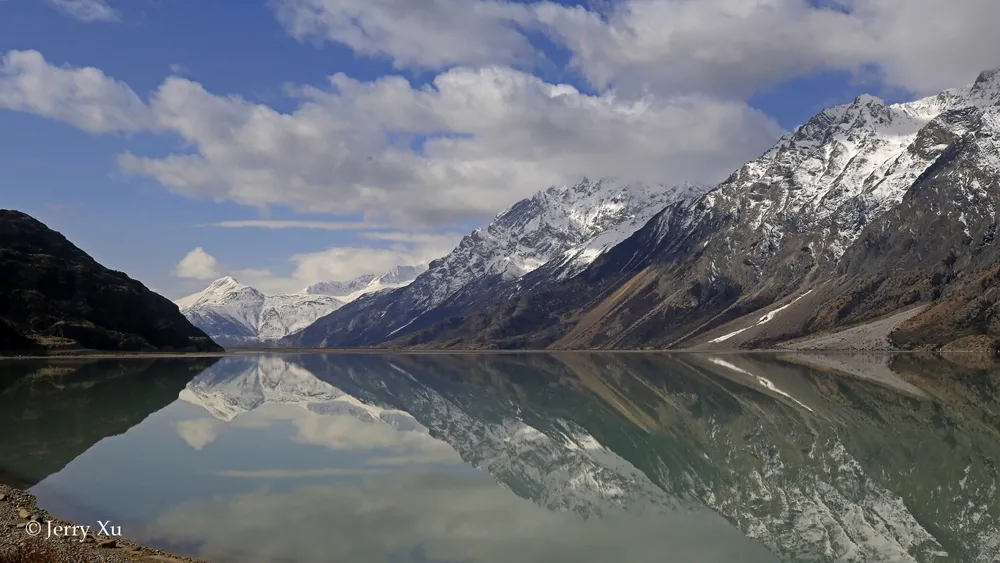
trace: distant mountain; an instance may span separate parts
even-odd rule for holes
[[[329,282],[312,285],[297,293],[289,294],[267,295],[228,276],[215,281],[201,292],[180,299],[175,302],[186,318],[218,341],[230,346],[249,346],[272,345],[280,339],[303,329],[322,317],[365,294],[400,287],[415,278],[426,267],[416,266],[399,266],[381,275],[367,275],[345,282]]]
[[[61,235],[26,214],[10,210],[0,210],[0,353],[61,348],[76,348],[116,351],[221,351],[220,347],[186,319],[169,300],[153,292],[123,273],[107,269]]]
[[[255,289],[240,283],[232,277],[224,277],[212,283],[203,291],[181,299],[176,302],[182,313],[194,324],[219,341],[227,345],[250,345],[276,339],[303,328],[318,318],[342,306],[342,301],[326,295],[292,294],[266,296]]]
[[[619,242],[627,238],[664,207],[693,199],[708,189],[702,186],[688,185],[670,187],[623,183],[614,179],[607,178],[596,181],[585,180],[574,186],[551,187],[515,204],[497,216],[489,225],[466,236],[450,254],[431,263],[426,271],[403,289],[364,297],[320,320],[286,341],[291,345],[323,347],[371,346],[423,329],[445,318],[520,291],[522,284],[545,285],[573,276]]]
[[[351,302],[365,294],[372,293],[386,289],[392,289],[402,287],[410,283],[427,269],[426,265],[407,265],[396,267],[381,275],[366,274],[349,281],[320,282],[305,288],[304,293],[334,296],[345,303]]]
[[[367,274],[349,281],[344,281],[322,282],[307,287],[303,292],[316,295],[345,296],[354,293],[363,289],[377,277],[373,274]]]
[[[526,275],[516,287],[495,285],[395,333],[370,327],[414,318],[396,314],[382,301],[372,301],[370,309],[342,309],[300,334],[302,343],[338,346],[345,342],[392,347],[467,348],[754,348],[779,346],[790,340],[878,322],[846,339],[828,338],[826,346],[866,347],[996,349],[1000,344],[1000,250],[995,241],[1000,194],[1000,71],[983,72],[971,85],[912,102],[892,105],[872,96],[860,96],[851,103],[824,110],[706,194],[658,206],[662,211],[578,272],[534,282]],[[385,310],[386,321],[372,321]]]

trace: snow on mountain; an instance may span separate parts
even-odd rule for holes
[[[890,105],[872,95],[861,95],[851,103],[826,109],[783,138],[763,156],[746,164],[729,179],[704,197],[701,203],[707,217],[737,214],[749,229],[763,234],[769,248],[776,248],[782,239],[807,231],[821,231],[824,235],[816,252],[825,251],[832,260],[839,259],[845,250],[874,219],[901,202],[904,195],[915,182],[949,147],[952,141],[968,132],[969,123],[961,110],[994,106],[1000,103],[1000,73],[983,72],[974,84],[915,101]]]
[[[609,177],[592,182],[586,178],[575,186],[551,187],[515,204],[499,214],[486,228],[478,229],[464,238],[448,256],[432,262],[428,271],[417,279],[411,288],[422,293],[421,308],[425,310],[438,304],[475,279],[490,276],[498,276],[507,281],[520,278],[554,259],[573,263],[579,267],[590,263],[605,250],[630,235],[664,207],[678,200],[696,197],[708,189],[700,186],[688,185],[673,187],[626,184]]]
[[[708,191],[709,186],[692,184],[684,184],[668,188],[662,187],[652,190],[646,187],[645,199],[650,203],[645,206],[635,204],[622,206],[625,213],[618,216],[625,219],[616,223],[613,219],[607,222],[612,224],[596,235],[569,249],[550,261],[550,265],[558,272],[556,279],[567,279],[579,273],[600,256],[632,235],[664,208],[675,203],[694,200]]]
[[[228,276],[212,282],[204,291],[176,300],[179,309],[192,323],[214,339],[241,340],[257,338],[259,322],[264,307],[266,296],[257,290],[243,284]]]
[[[311,285],[304,289],[303,292],[309,294],[335,296],[345,296],[363,289],[377,277],[373,274],[367,274],[348,281],[342,281],[322,282]]]
[[[200,308],[211,308],[218,313],[247,328],[255,328],[265,299],[264,295],[251,287],[240,284],[234,277],[227,276],[214,281],[203,291],[177,300],[176,303],[181,310]]]
[[[302,293],[332,296],[345,303],[353,301],[365,294],[372,293],[386,289],[391,289],[406,286],[427,269],[426,265],[407,265],[396,267],[381,275],[366,274],[349,281],[320,282],[304,289]]]
[[[214,339],[227,343],[273,342],[304,329],[320,318],[365,294],[405,286],[424,270],[427,266],[399,266],[381,275],[364,275],[349,281],[324,282],[312,285],[297,293],[289,294],[266,295],[228,276],[215,281],[203,291],[180,299],[175,302],[188,319]]]
[[[366,299],[353,304],[335,318],[329,317],[300,334],[298,344],[308,346],[359,345],[375,344],[398,335],[422,316],[462,291],[473,293],[463,296],[465,304],[495,298],[494,281],[513,282],[545,266],[565,277],[577,273],[613,246],[630,236],[658,212],[670,205],[694,199],[706,192],[708,187],[688,184],[673,187],[626,183],[609,177],[592,182],[586,178],[575,186],[553,186],[517,203],[497,215],[491,223],[463,238],[455,249],[445,257],[432,261],[428,268],[403,290],[381,299]]]
[[[341,307],[345,302],[334,297],[317,295],[300,294],[281,294],[266,297],[261,312],[257,329],[257,335],[259,339],[273,341],[302,330],[320,318]]]
[[[350,324],[345,314],[335,313],[300,335],[322,342],[376,345],[399,338],[400,346],[434,348],[551,346],[562,348],[652,348],[694,345],[748,326],[765,309],[815,288],[809,298],[770,321],[725,342],[725,346],[750,346],[877,318],[911,305],[936,301],[946,289],[957,296],[955,337],[978,333],[986,325],[977,311],[995,311],[999,296],[975,303],[958,294],[960,285],[968,283],[964,295],[977,295],[973,280],[991,266],[996,228],[997,172],[1000,168],[1000,72],[985,72],[973,84],[912,102],[891,104],[869,95],[858,96],[853,102],[824,110],[704,195],[671,204],[628,239],[616,243],[586,269],[586,278],[570,273],[562,283],[526,276],[514,291],[461,295],[462,303],[449,302],[444,312],[422,318],[407,330],[399,329],[415,318],[401,318],[380,303],[372,317],[389,310],[384,323],[397,323],[398,334]],[[432,286],[439,291],[462,281],[463,265],[474,260],[474,254],[442,273],[445,280]],[[932,334],[933,319],[929,315],[923,340],[945,337]],[[476,307],[457,306],[475,300]],[[428,302],[437,295],[427,290]],[[410,288],[422,287],[420,278]]]
[[[345,303],[331,296],[300,293],[267,296],[253,288],[240,283],[232,277],[225,277],[214,282],[203,291],[175,301],[181,312],[193,323],[214,339],[225,342],[247,342],[276,340],[302,329],[321,317],[340,307]]]

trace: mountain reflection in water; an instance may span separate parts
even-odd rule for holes
[[[0,474],[33,485],[41,506],[72,520],[114,519],[128,536],[168,549],[223,561],[539,561],[693,561],[892,561],[991,562],[1000,560],[996,463],[1000,449],[1000,368],[914,355],[562,354],[402,355],[274,355],[225,357],[209,365],[171,359],[137,370],[135,360],[93,363],[52,376],[52,365],[0,364],[0,410],[7,428],[62,419],[112,421],[103,436],[70,440],[42,424],[32,424],[29,439],[0,438]]]

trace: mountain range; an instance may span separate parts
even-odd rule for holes
[[[307,347],[344,347],[371,346],[419,332],[440,323],[450,323],[458,316],[489,303],[501,302],[538,288],[558,285],[577,276],[598,258],[642,228],[660,209],[692,201],[709,189],[704,186],[688,184],[671,187],[624,183],[612,177],[593,181],[586,179],[574,186],[551,187],[519,202],[497,215],[489,225],[466,236],[450,254],[429,264],[428,269],[407,286],[397,290],[365,296],[325,317],[300,332],[285,339],[286,344]]]
[[[823,110],[717,186],[647,187],[607,179],[545,190],[499,214],[490,225],[465,237],[453,252],[437,261],[405,288],[369,295],[336,310],[282,341],[282,345],[300,347],[639,349],[643,348],[760,348],[764,347],[996,349],[1000,335],[1000,252],[994,243],[1000,194],[1000,71],[983,72],[972,84],[908,103],[892,104],[865,94],[851,103]]]
[[[485,227],[466,235],[452,252],[424,267],[402,266],[384,274],[313,285],[293,294],[267,295],[228,276],[175,303],[181,317],[145,288],[99,265],[59,235],[17,212],[4,212],[3,259],[21,273],[6,278],[0,303],[0,349],[23,349],[52,344],[104,349],[149,350],[217,350],[204,335],[230,346],[324,348],[545,349],[602,349],[861,348],[998,350],[1000,344],[1000,251],[995,243],[1000,197],[1000,70],[982,72],[972,84],[908,103],[890,104],[870,95],[822,111],[717,185],[655,186],[606,178],[547,188],[501,212]],[[21,287],[15,278],[42,285]]]
[[[425,270],[426,266],[399,266],[381,275],[364,275],[349,281],[322,282],[309,286],[297,293],[267,295],[228,276],[213,281],[205,290],[180,299],[175,302],[183,315],[193,324],[203,330],[217,342],[229,346],[258,346],[267,345],[305,328],[316,320],[365,294],[404,286]]]

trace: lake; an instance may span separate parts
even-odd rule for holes
[[[1000,456],[1000,368],[973,355],[945,359],[910,354],[529,354],[316,354],[174,359],[0,361],[0,481],[32,491],[44,509],[82,524],[110,520],[125,536],[166,550],[222,562],[659,562],[892,561],[984,563],[1000,561],[1000,503],[996,497]]]

